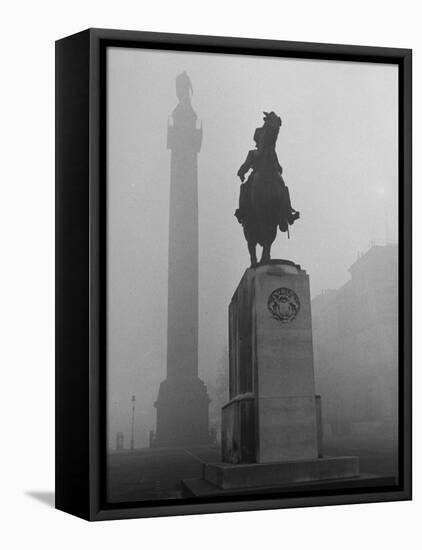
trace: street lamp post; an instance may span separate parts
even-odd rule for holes
[[[135,404],[136,398],[135,400],[135,395],[132,395],[132,400],[131,398],[132,404],[132,418],[131,433],[131,437],[130,450],[133,451],[134,451],[134,433],[135,413]]]

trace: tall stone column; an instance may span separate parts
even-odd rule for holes
[[[168,126],[167,148],[171,151],[168,286],[167,370],[167,378],[161,383],[158,397],[155,404],[157,409],[157,426],[154,446],[166,447],[198,445],[209,442],[208,423],[208,413],[209,399],[205,385],[198,377],[198,180],[197,165],[202,139],[202,128],[197,128],[197,116],[191,105],[191,84],[187,74],[183,73],[176,78],[176,92],[179,102],[172,114],[173,123]]]

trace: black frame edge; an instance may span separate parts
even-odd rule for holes
[[[403,51],[400,67],[401,73],[399,108],[401,116],[401,124],[399,130],[401,137],[401,147],[399,152],[400,166],[399,182],[401,181],[402,188],[400,192],[402,198],[399,219],[401,223],[400,231],[402,235],[400,257],[402,266],[401,279],[401,306],[402,323],[400,339],[402,343],[401,355],[402,367],[402,379],[401,390],[405,398],[402,408],[402,414],[400,426],[403,449],[403,495],[407,500],[412,500],[412,50]]]
[[[276,51],[282,51],[284,56],[288,57],[289,52],[296,58],[341,60],[360,61],[396,62],[413,51],[407,48],[385,47],[308,42],[289,41],[268,39],[233,37],[226,37],[215,35],[201,35],[129,30],[123,30],[99,28],[89,28],[94,39],[127,43],[127,47],[131,47],[131,42],[141,42],[146,49],[150,43],[156,50],[161,48],[193,51],[216,52],[220,51],[227,54],[239,53],[243,55],[247,54],[264,55],[277,55]]]
[[[55,414],[55,464],[56,508],[89,520],[89,431],[90,422],[89,407],[89,285],[89,126],[89,49],[90,31],[84,31],[56,42],[55,51],[56,55],[55,108],[56,112],[55,135],[56,150],[55,154],[56,252],[56,305]]]

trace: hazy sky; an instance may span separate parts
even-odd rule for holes
[[[148,430],[155,428],[155,410],[153,405],[166,370],[166,329],[170,152],[166,148],[168,118],[176,105],[175,77],[184,70],[188,72],[194,88],[192,104],[203,125],[203,143],[199,158],[199,372],[204,380],[212,379],[221,365],[221,356],[227,344],[227,306],[249,260],[241,227],[233,216],[238,201],[239,183],[236,173],[253,143],[254,129],[262,124],[262,111],[275,111],[284,120],[276,147],[284,179],[290,190],[293,207],[301,211],[301,218],[291,229],[291,240],[279,232],[271,257],[290,259],[300,264],[309,273],[313,297],[328,288],[339,288],[348,278],[347,270],[360,252],[368,249],[371,242],[397,241],[397,160],[398,142],[397,117],[398,91],[397,66],[388,65],[155,51],[112,47],[108,52],[108,247],[109,260],[108,315],[109,434],[113,446],[117,429],[124,431],[128,443],[130,424],[130,396],[137,394],[136,444],[147,445]]]

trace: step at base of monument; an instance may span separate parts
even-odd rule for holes
[[[327,457],[278,462],[278,463],[241,464],[235,465],[227,463],[204,464],[203,479],[223,489],[238,489],[242,488],[289,484],[294,483],[320,481],[332,479],[352,478],[359,475],[359,462],[357,456],[348,456],[344,457]]]
[[[284,485],[275,486],[274,483],[270,486],[252,487],[239,489],[223,489],[203,479],[199,478],[188,479],[182,480],[182,492],[184,497],[201,497],[224,496],[259,495],[285,495],[286,497],[294,493],[295,496],[301,493],[306,493],[319,492],[328,490],[333,491],[355,489],[375,489],[381,487],[393,487],[397,485],[397,479],[393,476],[380,476],[368,474],[360,474],[354,478],[337,479],[300,483],[292,483]]]

